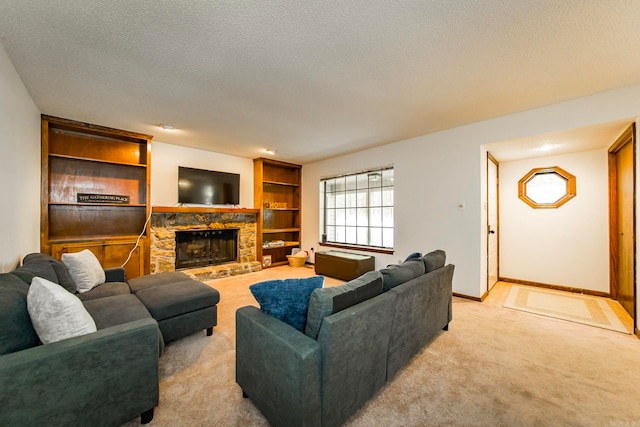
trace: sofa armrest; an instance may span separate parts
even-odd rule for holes
[[[126,282],[126,273],[124,267],[115,267],[109,268],[104,269],[106,277],[106,282]]]
[[[159,399],[158,366],[158,325],[153,319],[144,319],[108,328],[89,334],[0,356],[0,421],[0,425],[118,425],[156,407]]]
[[[320,426],[321,421],[321,352],[319,343],[287,324],[262,312],[257,307],[247,306],[236,310],[236,381],[272,425]]]

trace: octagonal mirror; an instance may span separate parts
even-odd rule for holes
[[[534,208],[557,208],[565,203],[576,195],[576,177],[555,165],[554,167],[538,168],[533,169],[519,181],[519,198],[529,205]]]

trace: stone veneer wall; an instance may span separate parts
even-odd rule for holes
[[[180,270],[199,280],[208,280],[262,270],[261,263],[256,260],[257,246],[256,240],[257,232],[257,214],[247,213],[195,213],[191,212],[187,213],[172,212],[170,213],[153,213],[151,218],[150,269],[152,274],[164,272],[175,271],[175,232],[185,230],[238,228],[238,262],[219,265]]]

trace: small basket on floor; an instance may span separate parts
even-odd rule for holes
[[[307,257],[303,257],[291,255],[287,255],[287,258],[291,267],[301,267],[305,264]]]

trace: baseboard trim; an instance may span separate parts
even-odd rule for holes
[[[482,302],[483,298],[484,297],[475,297],[467,295],[454,292],[451,294],[456,297],[467,299],[479,302]]]
[[[518,279],[503,277],[499,277],[498,281],[502,281],[510,283],[543,288],[548,289],[557,290],[588,295],[595,296],[610,298],[610,293],[590,290],[584,289],[544,283],[528,281]]]
[[[637,327],[633,328],[635,329],[635,333],[636,337],[640,339],[640,331]]]

